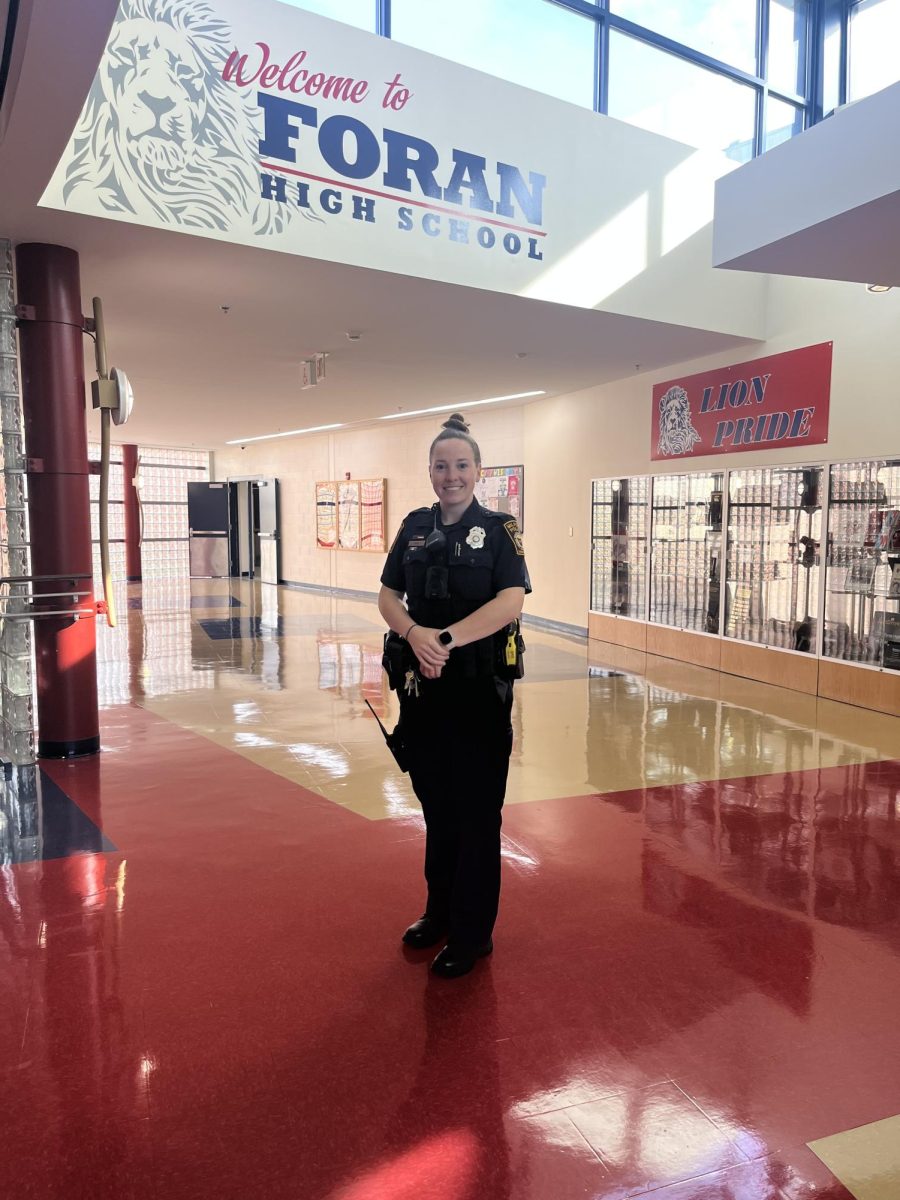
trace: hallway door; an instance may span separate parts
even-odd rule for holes
[[[260,577],[262,583],[277,584],[281,577],[279,514],[279,484],[277,479],[263,479],[256,482],[253,486],[258,489],[258,504],[259,522],[258,526]]]
[[[189,550],[190,577],[227,577],[229,573],[229,487],[224,483],[188,482],[188,496]]]

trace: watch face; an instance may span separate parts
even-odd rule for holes
[[[439,636],[439,641],[444,645],[449,645],[452,641],[452,634],[448,631],[443,631]]]

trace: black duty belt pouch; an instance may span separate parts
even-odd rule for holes
[[[405,678],[406,672],[411,666],[412,653],[406,641],[400,635],[393,631],[389,631],[384,638],[382,664],[388,678],[390,688],[398,692],[402,686]]]

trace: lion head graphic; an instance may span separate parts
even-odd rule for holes
[[[702,440],[692,424],[690,402],[686,389],[673,385],[661,398],[659,404],[660,415],[658,449],[657,453],[665,455],[680,455],[692,452],[694,445]]]
[[[163,223],[195,231],[249,231],[262,235],[281,231],[296,209],[260,198],[256,162],[258,155],[257,111],[244,94],[222,80],[221,71],[233,46],[229,26],[200,0],[122,0],[110,38],[74,135],[71,161],[66,169],[63,196],[66,201],[86,188],[108,213],[152,214]]]

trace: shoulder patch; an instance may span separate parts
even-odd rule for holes
[[[403,533],[406,522],[404,519],[401,524],[390,547],[389,554],[392,554],[400,538]]]
[[[504,522],[504,527],[512,542],[515,548],[517,555],[524,557],[524,548],[521,535],[517,521],[514,518]]]

